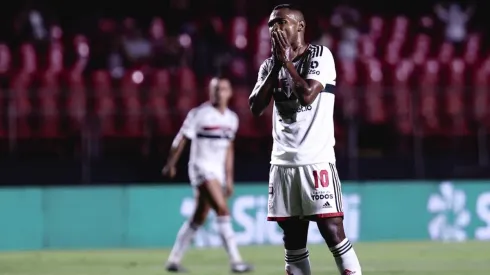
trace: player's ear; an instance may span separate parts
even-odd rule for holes
[[[303,21],[300,21],[298,25],[299,25],[298,28],[298,32],[301,32],[305,30],[306,25],[305,21],[301,20]]]

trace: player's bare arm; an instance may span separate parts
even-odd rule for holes
[[[189,141],[188,137],[182,136],[179,139],[179,136],[177,136],[173,143],[167,159],[166,165],[164,166],[162,170],[162,174],[170,178],[174,178],[176,174],[176,170],[175,166],[178,161],[179,160],[183,150]]]
[[[234,142],[231,142],[228,148],[227,152],[225,165],[226,173],[226,193],[227,197],[230,197],[233,193],[234,170]]]
[[[300,74],[295,67],[292,61],[297,55],[288,41],[283,31],[278,30],[272,32],[274,51],[277,59],[282,63],[284,67],[290,75],[295,87],[293,91],[298,98],[299,103],[304,106],[309,105],[313,103],[320,92],[324,89],[323,85],[319,82],[315,80],[311,79],[305,80]],[[303,62],[308,66],[310,62]]]
[[[277,62],[273,62],[272,69],[268,72],[266,67],[267,63],[265,61],[261,67],[259,73],[259,79],[255,85],[253,90],[249,98],[249,106],[253,115],[258,116],[262,115],[262,114],[269,104],[272,98],[274,85],[277,81],[278,75],[281,69],[281,64]],[[262,76],[265,75],[265,76],[262,80]]]

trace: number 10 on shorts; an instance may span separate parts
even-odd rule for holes
[[[314,170],[313,173],[314,181],[314,185],[315,189],[318,189],[320,186],[326,188],[324,187],[328,187],[329,183],[328,175],[328,171],[326,170],[319,170],[321,171]]]

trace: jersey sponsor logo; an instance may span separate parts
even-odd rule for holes
[[[327,191],[322,191],[314,190],[310,195],[310,196],[313,201],[322,200],[332,200],[334,199],[334,195],[331,193]]]
[[[324,208],[332,208],[332,207],[328,201],[321,207]]]
[[[311,195],[311,199],[314,201],[321,200],[332,200],[334,198],[333,195],[334,194],[330,194],[326,193],[328,194],[323,194]]]
[[[311,105],[303,106],[300,105],[297,110],[296,112],[298,113],[303,112],[310,111],[312,110],[312,106]]]
[[[311,69],[315,69],[318,68],[319,64],[319,62],[317,61],[312,61],[310,67]]]
[[[310,75],[314,75],[312,74],[316,75],[320,75],[320,71],[315,70],[311,69],[308,71],[309,76]]]

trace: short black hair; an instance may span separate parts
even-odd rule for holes
[[[274,10],[287,9],[298,11],[301,11],[296,5],[290,4],[281,4],[276,6],[272,9]]]

